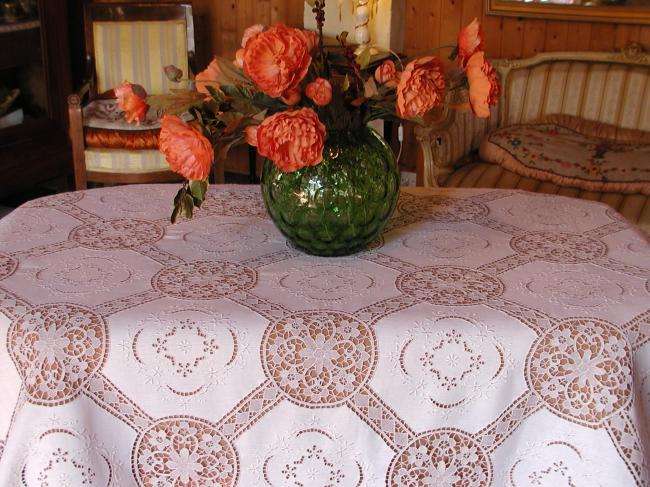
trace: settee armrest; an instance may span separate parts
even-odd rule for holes
[[[416,127],[415,131],[416,137],[422,149],[423,157],[418,163],[422,167],[418,167],[418,185],[437,187],[458,167],[470,161],[470,154],[478,148],[483,137],[497,126],[498,115],[497,108],[493,107],[489,118],[483,119],[476,118],[470,111],[458,111],[451,109],[446,109],[444,115],[435,122],[427,125]]]

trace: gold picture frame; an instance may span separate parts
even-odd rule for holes
[[[578,5],[569,5],[542,3],[537,3],[508,0],[486,0],[486,14],[492,15],[536,18],[560,20],[572,20],[594,22],[608,22],[638,24],[650,24],[650,6],[620,6],[592,5],[588,6]]]

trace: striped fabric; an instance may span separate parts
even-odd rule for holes
[[[165,21],[93,22],[93,33],[98,93],[110,90],[125,80],[142,85],[149,94],[165,94],[173,84],[164,75],[163,67],[170,64],[177,66],[186,74],[188,73],[188,52],[186,22],[181,20]]]
[[[507,80],[506,93],[500,126],[536,120],[547,114],[566,114],[578,116],[582,118],[616,125],[621,127],[650,131],[650,67],[598,62],[564,61],[554,61],[527,68],[520,68],[513,70]]]
[[[625,218],[636,225],[650,237],[650,197],[642,194],[626,194],[615,192],[598,192],[560,186],[551,182],[545,182],[529,177],[521,176],[498,165],[484,162],[473,162],[455,170],[452,174],[442,181],[444,187],[461,187],[518,189],[542,193],[555,194],[603,202],[616,210]]]
[[[169,167],[163,155],[157,150],[143,150],[133,151],[113,149],[85,149],[85,157],[86,167],[88,171],[134,174],[150,173],[161,171],[170,171]]]
[[[498,107],[493,107],[489,119],[480,119],[473,116],[470,111],[457,113],[454,124],[446,131],[436,134],[440,136],[439,144],[433,141],[432,149],[436,152],[433,157],[441,163],[436,166],[429,164],[424,164],[424,186],[439,186],[436,181],[450,173],[455,165],[464,163],[466,158],[472,151],[477,150],[484,136],[489,132],[497,128],[498,116]]]

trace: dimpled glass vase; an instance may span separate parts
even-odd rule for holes
[[[394,211],[399,191],[399,173],[393,152],[383,139],[373,130],[365,127],[357,132],[338,132],[330,133],[325,143],[322,162],[315,166],[307,167],[292,173],[283,173],[269,159],[265,161],[261,181],[262,195],[269,214],[277,227],[294,246],[310,254],[322,256],[344,256],[363,250],[371,241],[377,237]]]

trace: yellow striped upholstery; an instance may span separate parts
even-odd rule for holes
[[[100,172],[113,172],[129,174],[136,174],[149,173],[161,171],[170,171],[169,167],[163,155],[157,150],[145,150],[133,151],[114,149],[87,149],[84,151],[87,171]]]
[[[97,87],[99,93],[113,88],[125,80],[142,85],[149,94],[165,94],[173,84],[164,75],[163,67],[170,64],[178,66],[186,76],[188,72],[188,51],[186,22],[181,20],[163,21],[93,22],[93,33]]]
[[[611,192],[597,192],[581,190],[577,188],[562,187],[550,182],[544,182],[532,178],[520,176],[503,168],[499,165],[482,162],[474,162],[457,169],[443,181],[442,187],[466,187],[489,188],[519,189],[536,192],[555,194],[603,202],[617,210],[623,217],[639,226],[646,234],[650,235],[650,197],[640,194],[627,194]]]
[[[650,67],[600,62],[570,61],[551,61],[534,66],[514,69],[508,77],[501,122],[501,126],[536,120],[544,115],[562,113],[633,129],[650,130]]]

